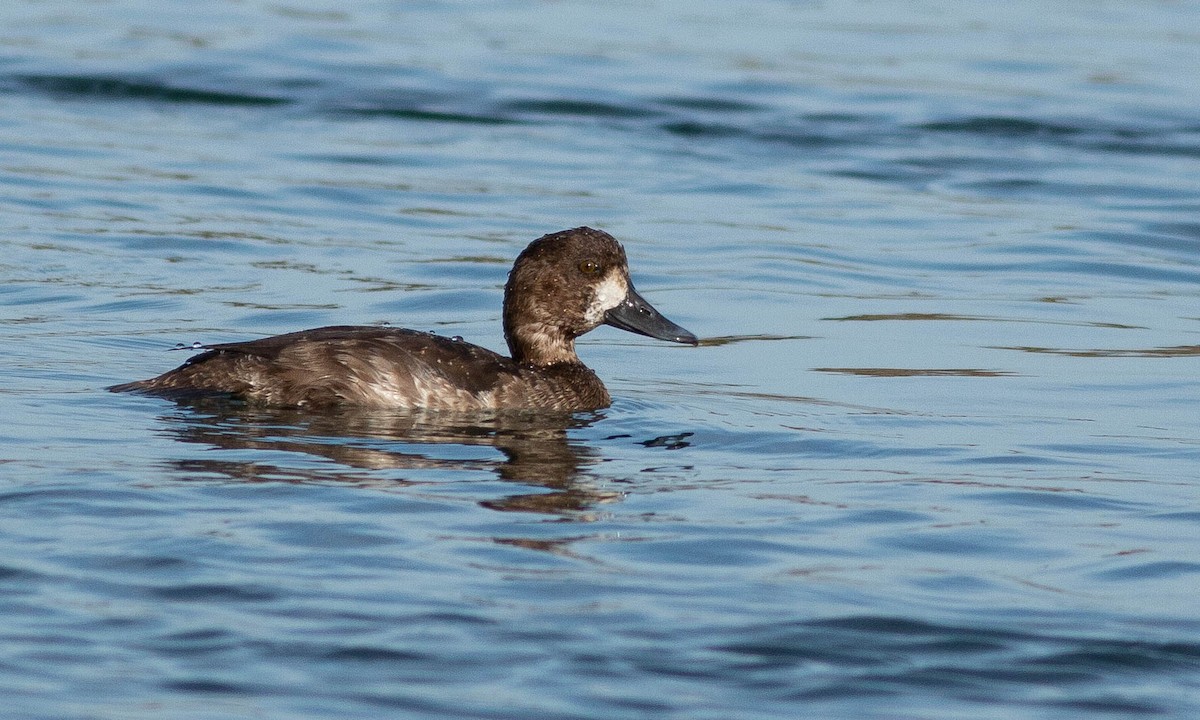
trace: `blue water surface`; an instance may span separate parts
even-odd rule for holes
[[[0,692],[6,717],[25,719],[596,718],[1195,718],[1200,711],[1200,76],[1198,2],[1065,3],[545,2],[112,2],[0,4]],[[183,403],[104,392],[106,385],[152,376],[183,362],[192,344],[246,339],[326,324],[385,323],[454,335],[501,351],[500,293],[513,257],[534,237],[587,223],[624,241],[640,293],[705,341],[691,349],[602,328],[580,341],[580,354],[610,386],[613,407],[568,418],[452,418],[384,411],[301,412],[215,401]]]

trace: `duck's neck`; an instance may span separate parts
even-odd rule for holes
[[[580,363],[574,347],[574,339],[565,335],[560,329],[536,323],[531,323],[514,327],[505,322],[505,334],[512,358],[518,363],[545,366],[563,363]]]

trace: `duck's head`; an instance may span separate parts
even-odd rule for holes
[[[543,365],[578,360],[574,347],[575,338],[603,324],[659,339],[695,345],[698,340],[693,334],[664,317],[636,292],[629,276],[627,259],[622,246],[609,234],[585,226],[544,236],[534,241],[518,256],[505,287],[504,310],[504,331],[513,358],[519,362]]]

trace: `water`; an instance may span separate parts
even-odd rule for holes
[[[1195,3],[1058,4],[662,3],[5,3],[0,11],[0,243],[0,691],[9,718],[957,718],[1194,717],[1200,710],[1198,363],[1200,359],[1200,7]],[[583,223],[604,228],[625,241],[640,292],[706,342],[688,349],[602,328],[580,350],[615,395],[613,408],[579,417],[462,422],[383,412],[316,415],[216,403],[188,405],[102,392],[104,385],[150,376],[182,362],[192,347],[327,324],[391,322],[500,348],[499,294],[512,258],[535,236]]]

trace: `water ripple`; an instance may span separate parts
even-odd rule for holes
[[[268,107],[288,104],[291,100],[283,97],[232,91],[227,87],[217,90],[181,87],[170,81],[139,77],[71,75],[17,75],[9,77],[10,86],[9,92],[14,91],[10,83],[16,83],[26,89],[48,93],[56,96],[86,99],[97,99],[118,102],[133,100],[153,101],[177,104],[198,104],[240,107]]]

